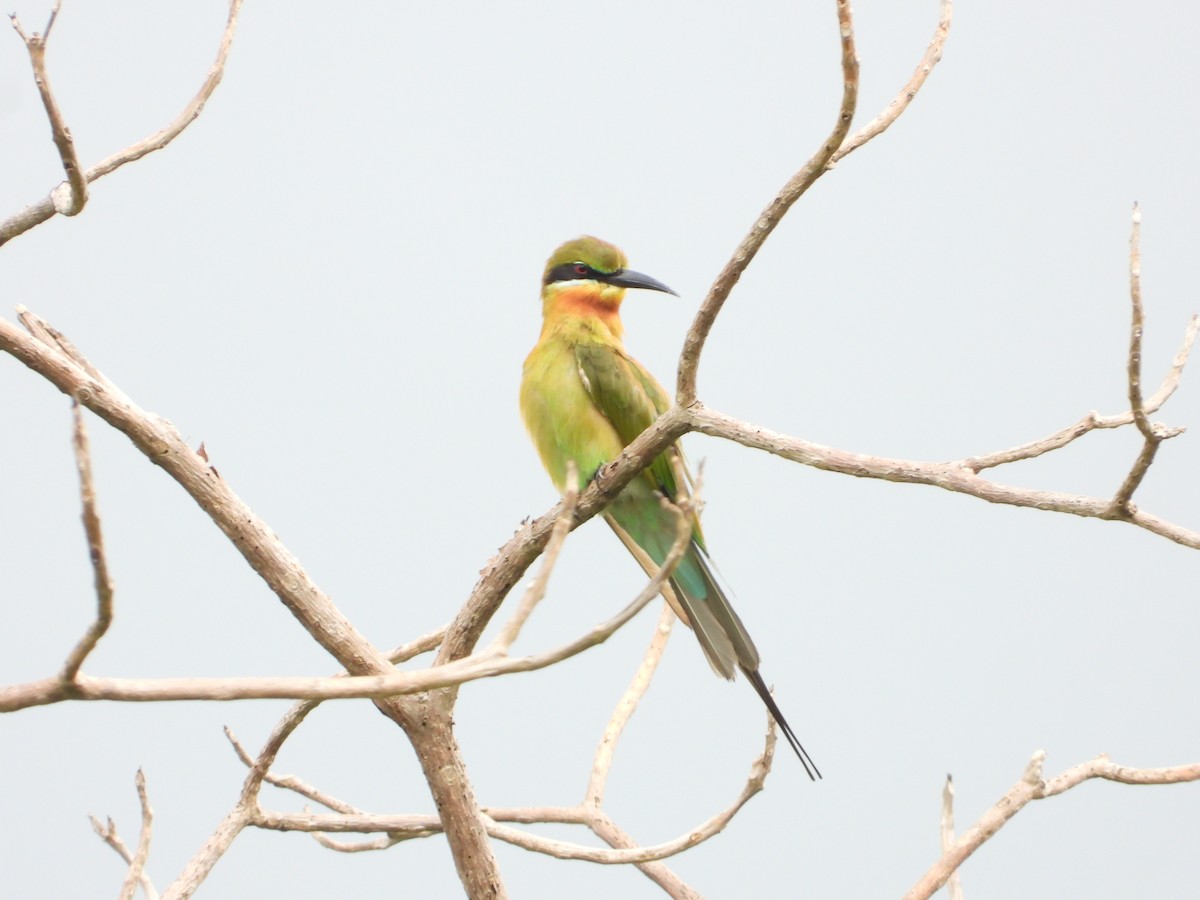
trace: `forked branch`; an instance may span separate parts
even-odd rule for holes
[[[158,894],[145,870],[152,836],[153,814],[149,801],[143,772],[139,768],[135,781],[141,812],[141,823],[137,851],[132,853],[119,835],[111,817],[103,824],[93,815],[88,817],[97,835],[116,852],[129,865],[119,896],[121,900],[132,900],[138,886],[142,888],[146,900],[158,900]]]
[[[1033,755],[1022,776],[998,802],[981,816],[943,855],[904,896],[904,900],[924,900],[940,889],[967,858],[1000,830],[1005,824],[1031,801],[1044,799],[1061,794],[1085,781],[1095,778],[1133,785],[1149,785],[1178,784],[1200,780],[1200,763],[1157,769],[1139,769],[1113,764],[1105,754],[1078,765],[1047,781],[1043,777],[1044,751],[1039,750]]]
[[[121,167],[168,145],[199,115],[221,80],[232,44],[242,0],[232,0],[216,58],[199,90],[178,116],[165,128],[103,160],[85,171],[81,171],[72,138],[50,89],[44,63],[45,44],[61,3],[56,2],[44,35],[25,35],[14,14],[11,20],[30,53],[35,75],[68,180],[45,198],[0,223],[0,245],[50,219],[56,214],[74,215],[82,210],[87,199],[87,185]]]
[[[75,148],[73,138],[51,88],[45,62],[46,46],[61,6],[61,0],[56,0],[43,33],[26,33],[15,13],[10,14],[11,24],[24,43],[29,55],[36,84],[51,126],[52,134],[67,179],[64,183],[65,191],[54,190],[50,197],[55,211],[65,216],[73,216],[82,211],[87,200],[87,180],[82,171]]]

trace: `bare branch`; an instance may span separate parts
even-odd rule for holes
[[[617,744],[624,729],[648,688],[664,651],[676,617],[668,604],[664,603],[653,637],[631,682],[619,701],[610,718],[594,755],[591,774],[583,803],[598,810],[602,803]]]
[[[137,887],[144,880],[146,863],[148,859],[152,833],[153,813],[149,803],[145,780],[143,771],[139,768],[135,780],[142,816],[138,847],[127,873],[120,895],[120,900],[132,900]]]
[[[406,662],[422,654],[436,650],[444,639],[448,627],[444,626],[390,650],[387,655],[388,659],[394,664]]]
[[[628,610],[584,640],[545,654],[516,660],[483,654],[460,659],[460,652],[473,643],[509,587],[549,539],[556,524],[565,521],[562,503],[520,531],[487,569],[444,641],[438,658],[456,661],[425,672],[376,674],[363,679],[130,680],[79,678],[69,691],[53,679],[0,689],[0,712],[77,697],[87,699],[159,700],[190,699],[385,697],[460,684],[468,680],[543,667],[605,639],[634,610]],[[224,530],[293,611],[335,655],[371,652],[334,610],[334,621],[323,614],[328,603],[282,546],[257,539],[268,531],[168,424],[140,410],[105,379],[84,374],[74,360],[82,356],[72,347],[70,361],[54,351],[70,344],[42,323],[39,330],[54,337],[55,347],[29,337],[0,320],[0,348],[6,350],[67,392],[78,396],[180,481]],[[853,454],[782,435],[726,417],[697,405],[686,410],[674,407],[630,445],[617,461],[604,468],[578,499],[573,522],[584,522],[653,458],[686,431],[695,430],[743,443],[807,465],[862,477],[933,485],[993,502],[1126,521],[1190,547],[1200,547],[1200,534],[1139,510],[1116,512],[1108,500],[1012,487],[982,479],[972,468],[995,463],[1000,455],[948,463],[926,463]],[[1173,368],[1155,399],[1169,397],[1195,335],[1193,322]]]
[[[1135,422],[1132,411],[1102,417],[1092,410],[1075,424],[1042,439],[990,454],[968,458],[962,462],[965,467],[977,473],[987,468],[1030,459],[1064,447],[1093,430],[1122,428]],[[1180,383],[1183,370],[1187,363],[1200,327],[1200,316],[1193,315],[1189,320],[1182,343],[1163,382],[1155,393],[1143,406],[1146,414],[1156,413],[1175,392]],[[1183,432],[1178,429],[1172,430],[1156,424],[1155,428],[1163,433],[1163,437],[1171,437]]]
[[[582,805],[584,821],[591,831],[615,849],[630,849],[638,846],[636,840],[604,813],[601,807],[617,744],[628,722],[648,688],[662,656],[676,618],[669,604],[664,603],[650,643],[632,680],[615,707],[594,755],[591,773]],[[636,864],[639,870],[662,888],[667,895],[678,900],[698,900],[699,895],[663,863],[655,861]]]
[[[1193,314],[1190,318],[1186,329],[1183,343],[1172,362],[1170,370],[1157,391],[1145,404],[1145,409],[1147,413],[1157,412],[1165,403],[1178,387],[1180,382],[1183,370],[1186,365],[1200,327],[1200,316]],[[1099,427],[1109,427],[1103,425]]]
[[[56,187],[49,197],[55,211],[65,216],[73,216],[82,211],[88,198],[87,181],[83,175],[71,134],[51,89],[45,65],[46,46],[61,5],[61,0],[57,0],[51,12],[44,35],[25,33],[14,13],[10,15],[12,25],[25,44],[31,63],[35,81],[51,126],[53,140],[57,148],[67,180],[60,188],[65,187],[65,192]]]
[[[563,505],[561,500],[552,509],[521,527],[486,564],[469,598],[451,624],[435,664],[439,665],[468,656],[506,595],[547,545],[552,530],[562,513]],[[615,461],[602,468],[579,497],[572,528],[576,528],[601,511],[612,498],[655,459],[662,451],[686,432],[684,412],[676,407],[667,412],[630,444]],[[0,347],[4,341],[0,323]]]
[[[952,778],[948,773],[943,791],[943,804],[941,824],[941,847],[943,854],[949,852],[954,842],[954,814],[953,810],[954,790]],[[963,895],[959,873],[956,869],[948,879],[947,888],[950,900],[963,900]]]
[[[1048,782],[1043,780],[1044,750],[1034,753],[1020,780],[943,854],[942,858],[930,868],[916,885],[904,895],[904,900],[924,900],[941,888],[964,861],[997,832],[1030,801],[1057,795],[1089,779],[1098,778],[1128,784],[1176,784],[1200,780],[1200,763],[1160,769],[1137,769],[1114,765],[1105,754],[1070,769]]]
[[[763,753],[754,760],[747,781],[738,797],[729,807],[700,825],[671,841],[648,847],[606,850],[545,838],[499,824],[500,811],[488,810],[485,822],[489,835],[520,847],[557,858],[583,860],[607,865],[651,862],[679,854],[721,832],[746,802],[762,789],[773,758],[776,736],[773,720],[769,720]],[[381,815],[285,814],[263,812],[253,823],[270,830],[345,833],[385,833],[415,837],[438,827],[437,817],[408,815],[398,816]],[[541,808],[513,811],[512,819],[526,823],[543,822],[583,823],[583,811],[579,808]]]
[[[197,118],[221,80],[232,43],[242,0],[231,0],[227,20],[216,58],[201,88],[184,109],[167,127],[111,156],[90,168],[78,179],[73,179],[71,170],[67,169],[68,183],[72,185],[71,204],[78,203],[78,208],[71,212],[66,212],[70,205],[60,209],[62,201],[54,190],[48,197],[30,206],[0,223],[0,245],[50,219],[57,213],[72,215],[82,208],[87,195],[85,186],[122,166],[166,146]],[[67,140],[78,176],[78,161],[74,159],[74,148],[64,124],[62,128]],[[47,35],[57,13],[57,3],[47,29]],[[59,143],[59,131],[55,126],[56,144]],[[60,156],[65,151],[60,143]],[[64,154],[64,169],[68,160]],[[55,116],[51,113],[52,124]]]
[[[662,861],[636,862],[637,868],[674,900],[702,900],[702,896],[685,882]],[[590,830],[614,849],[632,849],[638,846],[637,841],[615,823],[599,809],[590,809],[586,823]]]
[[[167,890],[167,898],[176,899],[190,897],[238,835],[252,820],[258,811],[258,797],[264,779],[284,743],[318,705],[320,701],[304,701],[294,704],[277,723],[246,778],[238,801]],[[438,647],[446,633],[442,627],[390,652],[389,659],[394,663],[400,663]]]
[[[130,679],[78,676],[68,692],[56,678],[0,688],[0,712],[11,712],[24,708],[70,700],[115,700],[139,702],[156,702],[189,700],[288,699],[322,700],[360,698],[384,699],[458,685],[474,680],[542,669],[603,643],[656,596],[687,548],[685,540],[667,556],[664,565],[638,596],[615,616],[595,626],[582,636],[555,649],[528,656],[511,658],[483,653],[447,664],[420,671],[370,676],[317,678],[295,677],[195,678]],[[690,525],[680,525],[680,532],[690,538]]]
[[[109,628],[113,614],[113,585],[108,570],[99,516],[97,511],[91,465],[90,449],[87,432],[78,401],[72,403],[74,426],[73,444],[79,477],[82,506],[82,518],[94,574],[94,582],[97,599],[97,614],[95,620],[67,658],[58,678],[66,685],[74,681],[83,662]]]
[[[35,338],[50,347],[55,348],[61,352],[95,380],[104,382],[109,391],[120,392],[75,346],[68,338],[43,319],[23,306],[18,304],[16,311],[18,319]]]
[[[1015,487],[983,479],[970,469],[967,461],[933,463],[872,456],[845,451],[771,431],[736,420],[697,404],[685,411],[689,427],[700,432],[729,440],[816,468],[848,475],[905,483],[929,485],[996,503],[1097,518],[1124,521],[1193,549],[1200,549],[1200,532],[1185,528],[1136,508],[1128,517],[1114,517],[1110,499]]]
[[[1140,271],[1141,267],[1140,238],[1141,212],[1136,202],[1133,207],[1130,243],[1130,288],[1132,316],[1128,370],[1128,387],[1130,406],[1136,425],[1146,439],[1152,441],[1155,437],[1144,410],[1141,386],[1141,355],[1144,326],[1144,311],[1141,294]]]
[[[678,365],[676,403],[684,408],[696,401],[696,375],[703,346],[716,318],[734,286],[766,240],[790,208],[827,169],[827,165],[846,138],[856,109],[858,89],[858,63],[856,55],[852,14],[849,0],[837,0],[837,15],[840,32],[843,81],[843,94],[835,126],[820,148],[785,185],[764,210],[713,283],[686,336]]]
[[[1131,469],[1113,499],[1112,508],[1115,515],[1127,516],[1132,512],[1131,503],[1133,494],[1140,485],[1155,457],[1159,446],[1166,435],[1158,432],[1149,421],[1144,408],[1141,386],[1142,356],[1142,343],[1144,328],[1144,312],[1141,293],[1140,271],[1141,267],[1140,236],[1141,213],[1136,203],[1133,208],[1130,244],[1130,291],[1132,310],[1130,345],[1127,367],[1130,407],[1134,422],[1144,438],[1144,443]]]
[[[953,871],[980,846],[989,839],[1040,790],[1042,783],[1042,768],[1046,753],[1039,750],[1033,755],[1020,780],[958,840],[909,892],[904,895],[904,900],[916,900],[929,897],[944,885]]]
[[[128,436],[137,448],[181,485],[225,535],[316,642],[353,674],[387,678],[396,670],[384,654],[363,636],[314,582],[276,534],[188,444],[171,423],[143,411],[106,381],[96,379],[63,354],[0,318],[0,347]],[[453,732],[451,717],[453,697],[441,696],[409,701],[388,691],[376,700],[381,711],[403,728],[413,747],[444,821],[456,868],[467,892],[503,893],[495,858],[478,813],[471,784]],[[213,842],[207,843],[187,870],[188,882],[167,892],[171,898],[189,896],[249,818],[248,807],[238,807],[223,821]],[[64,699],[64,690],[51,680],[0,690],[0,708],[10,710]],[[85,694],[96,686],[94,679],[81,678],[79,692]],[[288,692],[278,696],[310,696]],[[110,683],[122,694],[122,685]]]
[[[278,830],[303,830],[312,833],[321,845],[339,852],[361,852],[386,849],[402,841],[434,834],[441,828],[437,817],[375,816],[358,811],[336,798],[332,798],[292,776],[271,775],[263,756],[255,763],[227,729],[233,746],[245,765],[253,765],[265,781],[288,788],[326,806],[343,812],[342,816],[289,816],[259,811],[253,814],[251,825]],[[586,852],[588,848],[552,841],[500,826],[497,821],[584,823],[613,847],[638,852],[635,842],[598,809],[598,795],[595,804],[584,804],[574,808],[486,809],[488,833],[530,849],[560,856],[564,853]],[[656,635],[625,699],[619,706],[606,733],[611,747],[649,680],[661,652],[673,617],[668,610],[656,628]],[[678,530],[669,555],[634,603],[655,597],[691,540],[690,509],[701,501],[696,494],[674,507]],[[711,828],[716,821],[721,828],[750,796],[760,789],[772,759],[775,736],[773,721],[769,720],[766,749],[753,768],[749,782],[734,807],[701,828]],[[665,866],[651,860],[633,862],[673,897],[694,898],[697,894]],[[344,842],[328,837],[324,832],[367,832],[382,830],[386,835],[368,842]],[[694,831],[691,839],[672,852],[680,852],[696,840]],[[598,752],[598,757],[611,761],[611,750]],[[321,827],[325,823],[334,823],[328,828]],[[589,784],[589,794],[596,795]]]
[[[118,834],[115,824],[110,817],[104,825],[93,815],[89,815],[89,820],[96,834],[120,856],[127,864],[132,865],[134,859],[134,855]],[[147,900],[157,900],[158,894],[144,869],[140,874],[139,881]]]
[[[832,168],[843,158],[886,130],[892,125],[907,108],[923,85],[936,64],[941,60],[944,46],[947,39],[953,12],[953,0],[941,0],[940,17],[933,37],[910,79],[896,96],[878,116],[857,132],[845,140],[827,164],[827,168]]]
[[[321,791],[294,775],[275,774],[268,771],[264,775],[262,780],[277,787],[299,794],[336,812],[353,815],[362,813],[362,810]],[[248,768],[253,768],[255,763],[231,729],[226,725],[223,730],[239,758]]]
[[[106,422],[129,437],[139,450],[173,477],[222,530],[247,561],[320,644],[340,661],[351,660],[359,672],[387,673],[395,670],[385,656],[362,637],[311,580],[298,561],[281,543],[264,521],[255,515],[168,422],[137,407],[105,379],[97,379],[58,349],[26,334],[5,320],[0,319],[0,347],[100,416]]]
[[[1077,765],[1046,782],[1040,799],[1058,795],[1088,780],[1096,778],[1131,785],[1161,785],[1187,783],[1200,780],[1200,762],[1171,767],[1144,769],[1121,766],[1113,763],[1105,753],[1091,760]]]
[[[579,495],[578,486],[578,474],[574,461],[568,461],[566,477],[567,490],[564,495],[560,513],[555,522],[543,556],[542,566],[522,598],[517,610],[484,653],[505,656],[536,606],[544,597],[550,576],[570,529]]]
[[[322,833],[316,832],[310,835],[322,846],[328,849],[344,853],[352,853],[385,850],[400,842],[404,838],[388,835],[368,841],[340,841],[333,839]],[[412,835],[412,837],[433,836],[441,831],[432,831],[425,835]]]

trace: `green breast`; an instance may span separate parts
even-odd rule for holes
[[[597,469],[620,454],[624,446],[609,420],[596,408],[581,379],[572,343],[562,337],[546,336],[525,360],[520,396],[521,409],[525,424],[547,471],[560,491],[565,489],[567,462],[573,459],[579,471],[580,488],[585,486]]]

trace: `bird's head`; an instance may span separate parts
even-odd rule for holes
[[[543,296],[548,302],[561,295],[586,296],[589,301],[615,310],[623,299],[625,290],[631,288],[647,289],[675,294],[673,290],[653,277],[628,269],[626,256],[618,247],[595,237],[583,236],[567,242],[557,248],[547,261],[543,278]]]

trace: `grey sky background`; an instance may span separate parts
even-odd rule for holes
[[[24,303],[62,330],[139,404],[172,420],[291,548],[350,619],[380,646],[392,646],[448,621],[496,547],[556,499],[518,420],[519,366],[538,335],[540,266],[558,242],[584,232],[610,239],[683,298],[631,292],[624,309],[628,348],[668,385],[695,306],[756,214],[832,127],[841,88],[834,3],[614,3],[247,4],[224,81],[200,120],[171,147],[98,182],[81,217],[51,221],[3,248],[3,310]],[[981,0],[959,7],[943,63],[898,125],[824,177],[770,239],[719,318],[700,366],[700,398],[711,407],[774,429],[860,452],[934,461],[994,451],[1125,406],[1129,207],[1142,203],[1147,383],[1158,384],[1200,299],[1196,5]],[[1120,763],[1151,768],[1198,759],[1196,553],[1123,525],[998,506],[925,488],[836,477],[702,436],[685,439],[692,461],[706,460],[706,532],[785,711],[827,778],[814,786],[783,752],[766,786],[722,835],[670,864],[705,896],[891,897],[904,892],[937,856],[941,781],[954,773],[960,829],[997,800],[1041,747],[1050,775],[1106,751]],[[144,767],[157,819],[149,872],[167,885],[234,802],[244,773],[220,733],[224,723],[257,748],[287,703],[236,704],[58,705],[0,719],[0,894],[16,897],[112,897],[125,870],[84,817],[112,815],[128,841],[137,838],[135,770]],[[120,436],[89,416],[118,617],[85,671],[118,676],[325,674],[336,669],[186,495]],[[53,673],[94,612],[64,396],[6,356],[1,360],[0,683]],[[1200,878],[1198,787],[1136,788],[1094,782],[1025,810],[961,870],[968,898],[1184,896]],[[654,685],[624,737],[608,791],[611,815],[644,843],[684,832],[733,800],[760,746],[765,718],[750,688],[714,679],[689,632],[677,628]],[[54,30],[49,71],[86,165],[163,126],[195,91],[215,55],[224,3],[67,3]],[[483,804],[573,804],[583,793],[595,741],[650,637],[658,610],[648,610],[607,644],[550,670],[465,687],[456,728]],[[204,897],[454,897],[461,891],[443,840],[432,837],[377,854],[331,855],[303,835],[244,833],[201,890]],[[278,766],[372,812],[427,812],[433,807],[404,736],[364,701],[324,705],[285,747]],[[518,652],[558,645],[620,608],[641,586],[640,571],[602,523],[576,533]],[[0,34],[0,215],[39,199],[63,177],[19,40]],[[862,71],[859,125],[876,115],[910,74],[937,22],[937,2],[861,0],[855,7]],[[1052,456],[996,472],[1007,483],[1104,496],[1115,492],[1139,447],[1129,431],[1095,434]],[[510,894],[522,898],[659,896],[637,870],[553,861],[497,844]],[[1137,502],[1192,528],[1200,523],[1195,434],[1164,445]],[[1192,371],[1159,420],[1200,427],[1200,375]],[[28,29],[42,27],[49,4],[24,0],[15,7]],[[295,798],[267,791],[268,805],[298,810]]]

